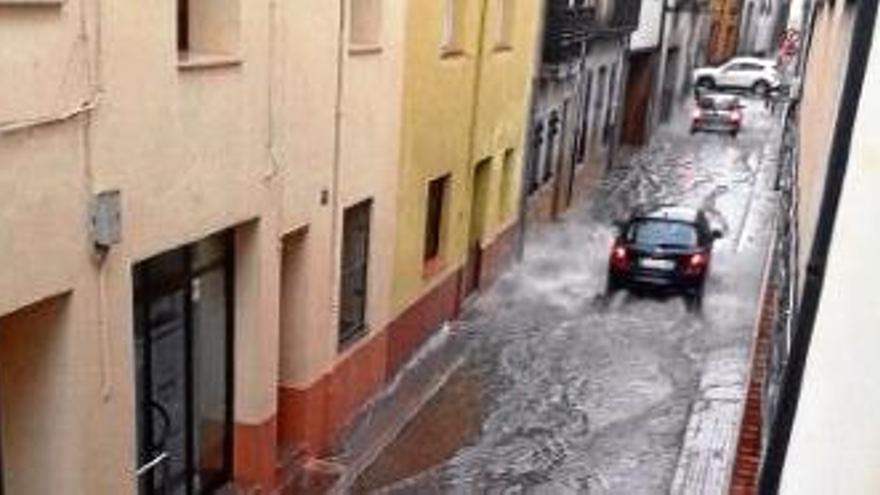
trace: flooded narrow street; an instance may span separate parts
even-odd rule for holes
[[[482,296],[453,327],[470,339],[466,361],[396,439],[357,480],[355,491],[363,493],[666,493],[670,486],[688,416],[707,356],[722,354],[744,363],[748,355],[764,255],[772,227],[770,191],[774,174],[775,120],[757,101],[748,103],[746,125],[739,139],[707,134],[689,135],[683,121],[663,128],[652,143],[615,168],[588,201],[574,208],[563,221],[533,229],[527,242],[525,259]],[[675,203],[706,206],[726,235],[716,246],[702,314],[689,313],[680,298],[654,299],[618,294],[607,307],[602,303],[608,250],[614,234],[611,221],[641,203]]]

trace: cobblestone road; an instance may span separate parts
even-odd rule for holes
[[[759,104],[750,103],[745,115],[746,128],[737,140],[722,136],[686,134],[683,122],[660,129],[652,144],[617,166],[588,201],[571,211],[562,222],[538,227],[529,234],[525,260],[482,296],[455,327],[470,338],[465,362],[355,483],[353,491],[388,493],[549,493],[668,494],[692,408],[699,395],[704,368],[724,369],[728,384],[744,380],[764,255],[770,237],[772,204],[766,192],[772,180],[772,158],[779,135],[773,120]],[[596,302],[604,287],[608,248],[614,235],[609,221],[637,204],[646,202],[673,202],[710,207],[726,237],[717,245],[702,315],[690,314],[679,299],[655,300],[620,294],[607,309]]]

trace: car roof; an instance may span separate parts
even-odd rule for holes
[[[699,209],[676,205],[656,205],[654,206],[646,206],[639,208],[633,216],[633,220],[642,220],[646,219],[657,220],[665,220],[690,223],[695,223],[699,214]]]
[[[732,62],[739,63],[754,63],[767,66],[775,66],[777,62],[773,59],[762,58],[752,57],[734,57],[728,61],[728,63]]]
[[[723,100],[736,100],[741,98],[737,95],[732,94],[717,92],[706,92],[700,94],[700,98],[709,98]]]

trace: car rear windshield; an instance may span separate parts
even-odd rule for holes
[[[636,244],[660,246],[687,247],[693,247],[697,245],[698,237],[697,231],[694,225],[688,223],[676,221],[654,220],[639,220],[631,226],[628,235],[628,241]]]
[[[717,98],[708,97],[702,98],[699,102],[699,106],[703,109],[732,110],[735,108],[735,100],[731,98]]]

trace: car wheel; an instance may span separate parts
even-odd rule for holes
[[[709,77],[702,77],[704,78],[700,78],[697,82],[697,86],[703,88],[710,89],[714,89],[716,85],[715,84],[715,80]]]
[[[621,288],[621,284],[619,280],[615,277],[613,275],[609,274],[607,278],[605,293],[606,299],[610,301],[610,300]]]
[[[770,88],[768,82],[761,80],[755,83],[752,87],[752,92],[757,95],[764,96],[768,93]]]
[[[687,310],[692,313],[702,313],[703,299],[702,292],[697,294],[690,294],[685,296],[685,302]]]
[[[693,292],[689,292],[685,294],[685,300],[686,306],[689,312],[694,313],[702,313],[704,290],[704,285],[701,284],[698,289]]]

